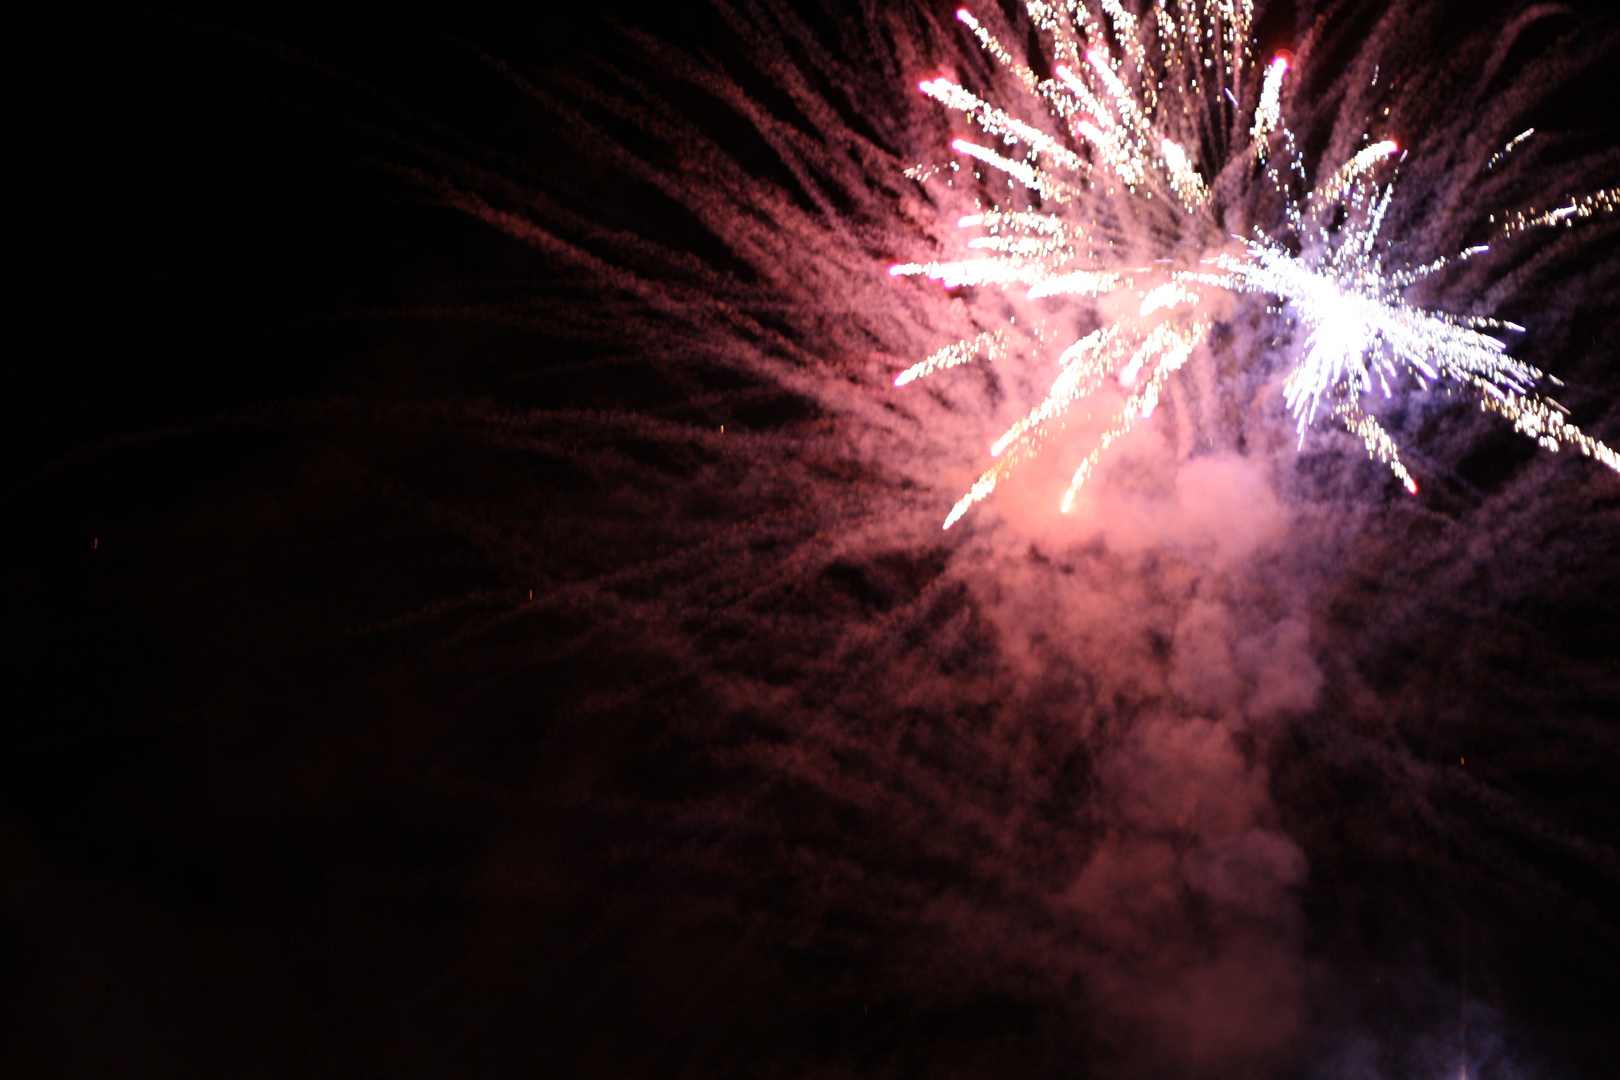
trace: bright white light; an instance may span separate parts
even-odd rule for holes
[[[947,529],[1041,445],[1054,421],[1112,377],[1129,395],[1079,466],[1061,503],[1065,511],[1107,447],[1156,409],[1166,382],[1205,340],[1212,323],[1205,302],[1217,293],[1269,295],[1307,332],[1283,391],[1302,436],[1321,413],[1331,413],[1414,492],[1418,488],[1386,430],[1360,406],[1365,395],[1441,384],[1465,390],[1547,448],[1570,445],[1620,471],[1616,453],[1567,422],[1560,406],[1534,391],[1545,374],[1511,356],[1490,330],[1524,331],[1514,324],[1417,308],[1404,300],[1404,288],[1449,264],[1490,253],[1489,242],[1415,268],[1396,267],[1380,231],[1391,200],[1399,145],[1392,139],[1373,141],[1335,167],[1318,167],[1314,189],[1282,113],[1290,57],[1281,52],[1262,69],[1254,67],[1249,0],[1193,5],[1158,0],[1137,16],[1115,0],[1061,5],[1029,0],[1026,11],[1051,48],[1055,78],[1041,80],[965,8],[956,13],[999,66],[1046,103],[1048,115],[1033,121],[1013,117],[946,78],[924,80],[920,91],[966,116],[1003,149],[957,138],[951,148],[1007,176],[1027,192],[1028,210],[996,206],[958,218],[960,228],[985,230],[967,244],[980,258],[892,265],[891,276],[924,275],[947,286],[986,285],[1021,289],[1030,301],[1099,297],[1129,289],[1141,299],[1133,312],[1112,304],[1115,321],[1063,348],[1048,396],[989,448],[997,460],[950,511]],[[1268,178],[1286,204],[1287,235],[1254,233],[1234,252],[1211,208],[1210,178],[1242,167]],[[1200,161],[1198,148],[1209,145],[1196,124],[1208,92],[1256,102],[1246,143],[1223,161]],[[1499,223],[1498,240],[1620,209],[1620,189],[1609,189],[1544,212],[1530,209]],[[1009,348],[1005,333],[996,330],[952,344],[897,376],[896,386],[984,356],[993,362]],[[1532,136],[1528,130],[1508,143],[1490,165]],[[1114,232],[1088,241],[1101,222]]]

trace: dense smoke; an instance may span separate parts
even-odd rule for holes
[[[285,711],[301,700],[326,719],[270,766],[240,747],[218,752],[258,786],[246,823],[392,814],[445,834],[459,853],[428,857],[437,884],[352,877],[395,901],[450,904],[443,940],[398,949],[322,927],[369,902],[331,894],[289,905],[337,954],[295,965],[210,957],[233,933],[153,932],[221,982],[332,977],[355,1001],[313,1018],[274,986],[231,991],[297,1035],[189,1037],[175,1074],[260,1053],[308,1072],[689,1076],[1457,1077],[1598,1076],[1613,993],[1620,858],[1613,846],[1620,479],[1574,452],[1548,453],[1461,399],[1412,392],[1380,408],[1423,486],[1414,498],[1344,432],[1297,434],[1280,392],[1296,342],[1262,296],[1234,300],[1151,420],[1117,443],[1066,516],[1055,509],[1089,431],[1081,421],[948,533],[939,521],[983,467],[985,446],[1045,393],[1041,355],[1016,353],[895,388],[895,374],[937,348],[1028,316],[994,291],[891,279],[888,264],[950,251],[961,207],[901,171],[946,156],[955,121],[914,89],[937,73],[994,87],[998,74],[946,8],[904,3],[826,10],[765,3],[593,42],[599,60],[519,66],[492,41],[459,42],[518,121],[485,143],[368,90],[325,110],[403,190],[536,252],[517,283],[451,288],[393,311],[422,328],[464,322],[533,334],[544,350],[501,359],[469,389],[361,388],[146,437],[204,450],[219,431],[300,430],[302,465],[248,476],[311,537],[346,519],[345,499],[382,507],[354,529],[399,587],[345,608],[335,584],[312,590],[318,623],[343,627],[339,690],[294,671],[247,676]],[[1481,218],[1612,184],[1619,154],[1560,115],[1559,91],[1613,56],[1613,30],[1548,4],[1471,15],[1422,2],[1266,14],[1261,44],[1293,46],[1302,76],[1285,105],[1308,157],[1337,161],[1384,108],[1409,152],[1386,231],[1412,265],[1468,245]],[[1565,381],[1562,399],[1595,437],[1620,440],[1614,223],[1598,219],[1431,278],[1421,303],[1524,323],[1522,355]],[[90,482],[136,439],[31,477],[13,501]],[[260,518],[214,494],[175,531],[198,542]],[[1278,208],[1259,182],[1225,211],[1232,228],[1266,227]],[[1533,120],[1548,133],[1487,171],[1492,154]],[[1019,11],[990,9],[1007,41],[1038,43]],[[224,874],[241,891],[277,864],[258,853]],[[206,1011],[176,1003],[157,1023],[207,1029]],[[351,768],[388,794],[344,796]],[[1085,333],[1096,314],[1074,307],[1051,317]]]

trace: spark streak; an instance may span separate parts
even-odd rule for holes
[[[1262,294],[1306,331],[1282,386],[1302,441],[1319,414],[1333,415],[1414,493],[1418,487],[1394,440],[1361,402],[1366,395],[1442,386],[1463,391],[1550,450],[1569,445],[1620,472],[1617,453],[1564,419],[1563,407],[1535,390],[1549,376],[1510,355],[1505,341],[1486,331],[1523,330],[1512,323],[1418,307],[1403,292],[1417,281],[1539,228],[1563,227],[1620,208],[1620,188],[1598,191],[1549,210],[1530,208],[1497,221],[1492,239],[1417,267],[1405,265],[1381,232],[1394,195],[1399,149],[1394,139],[1374,139],[1336,164],[1318,163],[1316,184],[1285,118],[1285,81],[1293,64],[1285,52],[1259,70],[1252,61],[1253,5],[1245,0],[1179,4],[1158,0],[1134,13],[1117,0],[1060,5],[1029,0],[1025,10],[1047,41],[1054,78],[1041,79],[967,9],[956,13],[992,59],[1047,108],[1037,120],[1019,119],[945,77],[921,82],[921,92],[965,116],[1006,150],[958,137],[952,149],[1008,177],[1009,205],[1022,188],[1027,208],[996,204],[957,223],[986,233],[965,243],[983,257],[893,265],[891,276],[925,275],[947,286],[1019,287],[1028,302],[1101,297],[1132,289],[1142,302],[1062,349],[1047,396],[991,444],[996,461],[954,506],[944,522],[948,529],[1034,451],[1070,406],[1100,389],[1111,373],[1130,393],[1075,472],[1061,504],[1065,512],[1107,448],[1154,411],[1167,380],[1205,344],[1215,319],[1204,312],[1218,295]],[[1283,224],[1269,232],[1257,227],[1234,250],[1217,217],[1215,191],[1223,181],[1251,178],[1259,171],[1284,203]],[[997,330],[947,346],[897,377],[899,386],[983,355],[994,361],[1018,346]],[[1486,164],[1488,170],[1532,136],[1525,130]]]

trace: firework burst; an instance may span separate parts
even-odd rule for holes
[[[1499,318],[1428,309],[1407,300],[1419,280],[1535,231],[1614,211],[1620,189],[1605,189],[1548,211],[1511,214],[1487,241],[1415,267],[1403,264],[1384,234],[1402,157],[1398,142],[1363,132],[1359,150],[1311,169],[1283,115],[1290,56],[1255,62],[1252,3],[1233,1],[1153,4],[1134,13],[1118,1],[1058,4],[1029,0],[1028,16],[1050,44],[1050,76],[1039,75],[965,8],[956,15],[1035,109],[1038,120],[1021,119],[946,77],[923,80],[920,92],[968,117],[994,145],[958,137],[952,144],[987,193],[987,174],[1005,176],[1008,194],[958,218],[958,227],[976,232],[963,259],[893,264],[891,276],[927,276],[947,287],[982,286],[1021,290],[1028,301],[1090,302],[1105,312],[1100,327],[1074,340],[1052,339],[1038,314],[1033,331],[1012,326],[952,343],[899,374],[897,386],[984,357],[1057,348],[1056,373],[1044,398],[991,445],[994,462],[950,510],[947,529],[1062,428],[1070,408],[1115,382],[1125,397],[1072,476],[1061,505],[1065,512],[1110,445],[1155,411],[1169,379],[1188,362],[1236,294],[1260,294],[1304,332],[1282,390],[1301,437],[1323,414],[1334,416],[1415,494],[1418,486],[1391,436],[1363,402],[1368,395],[1437,388],[1466,393],[1551,451],[1567,444],[1619,471],[1616,452],[1569,422],[1565,408],[1536,390],[1549,376],[1512,356],[1501,335],[1525,330]],[[1234,207],[1259,178],[1282,203],[1280,224],[1269,230],[1238,220]],[[906,170],[917,181],[955,187],[963,162]],[[1486,167],[1493,168],[1534,134],[1528,130],[1502,147]]]

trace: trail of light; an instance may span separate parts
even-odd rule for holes
[[[1524,329],[1498,320],[1425,309],[1409,303],[1401,291],[1420,279],[1535,229],[1562,226],[1620,209],[1620,189],[1601,190],[1549,210],[1527,209],[1498,221],[1493,239],[1419,266],[1402,266],[1380,233],[1394,197],[1395,140],[1374,140],[1335,165],[1321,164],[1315,185],[1282,113],[1291,57],[1281,52],[1261,71],[1253,69],[1250,3],[1175,4],[1158,0],[1134,13],[1117,0],[1062,5],[1028,0],[1027,13],[1049,43],[1052,79],[1041,79],[965,8],[957,16],[997,64],[1048,107],[1045,117],[1017,118],[946,78],[927,79],[919,88],[1008,148],[1022,148],[1023,161],[966,138],[951,146],[1031,193],[1028,210],[999,204],[960,218],[959,227],[984,231],[964,246],[995,253],[992,257],[894,265],[891,276],[924,275],[947,285],[1019,286],[1031,301],[1095,298],[1127,287],[1139,290],[1140,304],[1066,347],[1045,398],[990,447],[997,460],[949,512],[946,529],[995,489],[1073,403],[1097,391],[1111,371],[1132,392],[1080,465],[1061,504],[1066,511],[1105,450],[1154,411],[1165,383],[1205,343],[1213,321],[1198,308],[1217,293],[1268,295],[1307,331],[1282,387],[1301,439],[1323,411],[1333,416],[1413,492],[1418,488],[1392,437],[1360,403],[1367,394],[1443,385],[1477,395],[1480,404],[1551,450],[1567,444],[1619,471],[1616,452],[1565,420],[1562,407],[1534,390],[1548,375],[1511,355],[1487,330]],[[1286,205],[1280,232],[1255,231],[1234,251],[1215,217],[1210,184],[1230,166],[1260,170]],[[1016,347],[1008,338],[980,334],[939,351],[896,378],[902,385],[984,354],[994,360]],[[1245,143],[1230,148],[1222,161],[1198,159],[1216,140],[1205,93],[1216,91],[1241,115],[1242,100],[1255,101]],[[1485,167],[1490,168],[1532,136],[1533,129],[1514,137]],[[1100,237],[1082,256],[1075,241],[1100,228]]]
[[[894,379],[895,386],[903,386],[917,379],[938,371],[968,363],[977,358],[981,351],[990,359],[996,359],[1002,352],[1004,337],[1000,331],[992,331],[947,346],[907,369]]]

